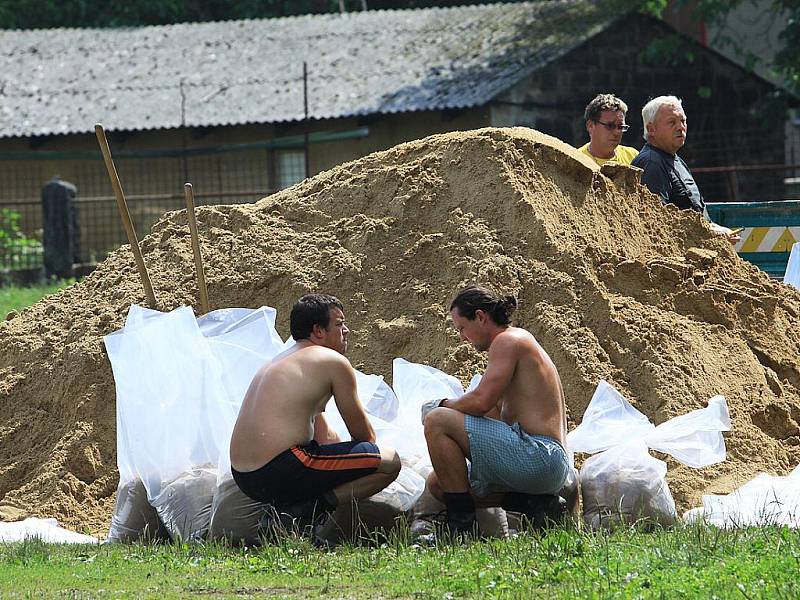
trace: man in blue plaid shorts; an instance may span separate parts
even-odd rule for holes
[[[557,520],[566,513],[565,503],[557,494],[567,479],[570,467],[565,447],[566,427],[566,410],[560,378],[553,362],[530,332],[511,325],[510,316],[517,307],[513,296],[501,297],[481,286],[469,286],[458,293],[450,307],[452,321],[462,341],[469,341],[477,351],[488,352],[487,368],[477,388],[456,399],[433,400],[422,406],[422,419],[433,470],[427,481],[430,492],[446,504],[448,530],[454,535],[470,534],[475,528],[475,506],[498,506],[524,514],[535,524],[542,524],[545,518]]]

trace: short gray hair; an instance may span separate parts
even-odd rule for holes
[[[643,129],[643,136],[645,141],[649,141],[648,136],[647,125],[654,121],[659,109],[663,106],[676,106],[682,110],[682,100],[674,96],[659,96],[648,101],[642,109]]]

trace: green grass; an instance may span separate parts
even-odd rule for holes
[[[800,598],[800,532],[783,528],[769,528],[726,531],[695,525],[647,534],[633,529],[607,534],[582,533],[563,528],[540,536],[524,534],[512,539],[487,541],[455,546],[420,547],[401,540],[375,547],[342,547],[329,552],[317,550],[295,538],[256,549],[233,549],[218,545],[54,546],[35,541],[0,545],[0,597],[122,598],[137,597],[165,599],[194,596],[209,598],[237,597],[312,598],[677,598]]]
[[[73,283],[73,281],[60,281],[48,285],[28,287],[6,287],[0,288],[0,320],[4,319],[11,310],[19,311],[33,304],[45,296],[54,293],[67,286]]]

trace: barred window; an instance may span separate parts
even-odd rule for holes
[[[304,151],[292,150],[282,150],[277,152],[277,184],[278,189],[283,189],[301,181],[306,178],[305,165],[305,155]]]

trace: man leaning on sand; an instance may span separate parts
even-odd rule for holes
[[[256,374],[246,394],[233,431],[230,447],[231,469],[235,482],[246,495],[257,501],[272,504],[279,512],[289,516],[305,528],[316,525],[340,503],[371,496],[386,487],[398,476],[401,465],[397,452],[388,447],[379,448],[375,443],[375,434],[357,394],[354,369],[345,357],[348,332],[342,305],[335,297],[321,294],[310,294],[299,299],[291,310],[290,329],[296,344],[263,366]],[[344,442],[329,427],[322,412],[332,395],[352,439]]]
[[[422,406],[424,430],[433,469],[427,481],[428,490],[447,506],[447,529],[452,536],[470,535],[475,528],[475,506],[501,506],[507,510],[523,513],[535,524],[545,517],[556,520],[566,515],[566,503],[557,495],[563,486],[571,469],[565,449],[566,410],[560,378],[553,362],[530,332],[511,325],[511,316],[517,306],[514,297],[501,297],[481,286],[469,286],[459,292],[450,305],[450,315],[461,340],[470,342],[476,350],[488,353],[487,367],[478,387],[456,399],[434,400]]]
[[[628,108],[624,101],[611,94],[599,94],[586,106],[584,116],[585,125],[591,141],[578,149],[583,153],[590,157],[600,166],[607,163],[630,164],[639,152],[634,148],[621,145],[622,136],[629,128],[625,121]]]
[[[687,118],[680,99],[674,96],[660,96],[650,100],[642,109],[643,135],[646,143],[631,165],[643,169],[641,181],[650,191],[659,196],[663,204],[672,204],[681,209],[695,211],[707,215],[704,198],[685,161],[677,153],[686,143],[688,127]],[[710,222],[712,230],[719,235],[727,237],[732,243],[740,240],[738,234],[726,227]]]

